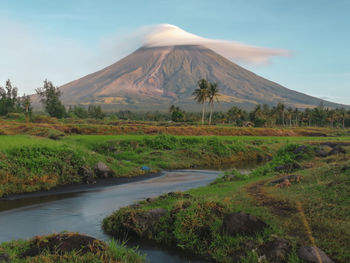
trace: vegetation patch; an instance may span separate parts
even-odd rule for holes
[[[344,155],[333,155],[337,163],[347,161],[335,170],[328,167],[331,157],[321,159],[314,156],[318,146],[293,143],[281,147],[270,162],[245,176],[235,170],[221,176],[211,185],[181,193],[170,193],[146,200],[119,210],[103,220],[103,229],[113,236],[134,237],[153,240],[197,255],[206,259],[222,262],[278,262],[301,263],[300,251],[307,251],[306,246],[312,244],[303,222],[306,220],[310,225],[316,244],[332,258],[340,262],[348,262],[350,258],[344,245],[349,243],[347,231],[349,221],[346,215],[349,211],[347,192],[348,173],[350,166]],[[290,176],[290,185],[277,187],[269,181]],[[307,219],[303,219],[295,200],[299,201]],[[318,166],[325,174],[313,174]],[[148,216],[159,211],[157,218]],[[336,171],[333,179],[330,171]],[[345,227],[338,228],[340,221]],[[292,178],[300,178],[293,182]],[[281,165],[287,169],[280,169]],[[300,177],[292,176],[294,173]]]
[[[54,263],[58,262],[75,263],[85,262],[90,263],[94,262],[99,263],[115,262],[134,263],[138,263],[145,262],[145,257],[139,254],[136,249],[127,248],[122,244],[112,241],[108,243],[103,242],[94,238],[76,233],[63,233],[59,234],[54,234],[46,236],[38,236],[30,240],[20,240],[8,242],[0,244],[0,256],[9,262],[24,263],[37,263],[41,262]]]

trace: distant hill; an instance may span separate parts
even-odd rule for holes
[[[330,102],[288,89],[278,84],[263,78],[241,67],[206,47],[200,46],[187,45],[185,46],[153,47],[143,47],[110,66],[60,87],[63,93],[62,100],[66,105],[85,104],[101,104],[105,109],[118,110],[122,109],[139,110],[167,110],[172,103],[189,110],[199,110],[199,106],[193,101],[192,94],[199,79],[204,78],[212,82],[217,82],[222,96],[215,109],[226,109],[234,105],[249,109],[253,108],[257,103],[275,105],[279,102],[283,102],[288,106],[303,108],[318,106],[322,101],[325,106],[332,107],[350,107]]]

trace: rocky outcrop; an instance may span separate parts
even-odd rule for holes
[[[226,215],[223,220],[223,225],[222,227],[224,232],[232,236],[234,236],[238,234],[249,235],[257,233],[263,231],[263,229],[268,226],[265,223],[254,216],[253,215],[241,212],[236,212],[238,213],[234,213]]]
[[[95,165],[94,170],[95,174],[100,178],[107,178],[113,176],[114,174],[113,170],[109,168],[106,164],[102,162],[99,162]]]
[[[325,253],[325,252],[318,248],[314,246],[311,247],[303,246],[304,247],[300,247],[297,253],[298,257],[307,262],[312,263],[320,263],[318,262],[327,263],[334,263],[334,261],[329,258]]]
[[[288,240],[281,238],[274,238],[273,240],[269,241],[262,245],[259,249],[259,254],[264,256],[268,259],[273,262],[286,262],[286,259],[289,252],[291,248],[291,246]]]

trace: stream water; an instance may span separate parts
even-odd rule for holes
[[[221,172],[217,170],[176,170],[172,171],[165,171],[158,177],[135,182],[111,186],[105,186],[85,192],[35,197],[13,200],[0,200],[0,243],[20,238],[24,239],[55,232],[67,231],[78,232],[90,235],[103,240],[107,240],[111,238],[101,231],[101,223],[103,218],[120,208],[131,204],[143,199],[169,192],[182,191],[206,185],[215,179]],[[175,250],[163,249],[156,245],[152,245],[148,241],[147,244],[139,244],[141,253],[147,253],[147,257],[150,262],[165,262],[169,263],[182,262],[203,262],[182,254]],[[245,164],[244,167],[236,167],[244,172],[254,167],[248,167]]]

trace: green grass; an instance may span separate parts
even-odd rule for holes
[[[262,149],[262,145],[250,140],[244,141],[237,137],[230,137],[221,138],[213,136],[204,137],[160,135],[155,136],[133,135],[109,136],[67,136],[59,140],[19,135],[13,136],[0,136],[0,153],[1,157],[0,164],[0,196],[4,195],[41,190],[47,190],[59,185],[84,182],[84,175],[80,172],[83,167],[92,170],[98,161],[106,163],[114,172],[116,177],[129,177],[145,174],[140,168],[147,165],[155,172],[165,169],[188,168],[194,165],[199,166],[216,165],[236,161],[256,159],[258,155],[264,156],[270,152]]]
[[[69,252],[61,253],[57,251],[53,253],[48,250],[42,251],[39,255],[23,257],[21,255],[30,248],[34,239],[32,240],[17,240],[0,244],[0,254],[5,253],[9,255],[11,263],[54,263],[58,262],[69,263],[108,263],[112,262],[135,263],[141,263],[145,262],[145,256],[140,254],[137,250],[137,248],[128,248],[123,243],[121,244],[113,240],[107,243],[107,249],[99,251],[96,253],[89,252],[85,253],[75,250]],[[37,240],[39,238],[44,241],[50,236],[44,236],[42,237],[36,237]]]
[[[243,255],[238,262],[257,263],[258,253],[254,252],[246,253],[245,244],[250,240],[258,247],[275,236],[287,238],[292,243],[292,249],[284,262],[295,263],[302,263],[295,253],[299,245],[312,245],[299,214],[295,212],[285,217],[284,211],[279,212],[279,207],[274,205],[286,200],[295,209],[295,202],[300,201],[305,211],[306,219],[310,224],[317,245],[333,258],[344,263],[350,261],[350,255],[348,250],[350,222],[349,215],[350,199],[348,194],[350,190],[350,163],[345,157],[335,156],[320,160],[314,157],[313,146],[306,147],[303,151],[296,153],[299,145],[289,144],[280,148],[274,156],[273,160],[262,167],[258,168],[248,176],[239,176],[236,171],[232,171],[237,177],[231,180],[229,176],[221,176],[217,181],[210,185],[169,196],[164,194],[151,202],[141,201],[138,207],[131,206],[120,209],[104,220],[103,227],[106,232],[114,236],[125,236],[132,235],[142,238],[146,238],[193,253],[199,256],[219,262],[237,262],[233,255]],[[262,233],[251,236],[238,235],[234,237],[229,236],[222,232],[222,220],[224,215],[229,213],[241,211],[255,215],[270,226]],[[314,163],[315,168],[307,169],[294,168],[286,172],[304,175],[304,179],[288,188],[277,188],[266,183],[263,188],[267,196],[258,201],[246,190],[252,185],[265,180],[269,180],[280,173],[275,171],[275,167],[297,163],[301,166]],[[150,227],[146,227],[138,218],[143,218],[146,212],[159,207],[167,209],[168,213]],[[270,204],[263,201],[273,200]],[[334,164],[328,165],[332,159]]]
[[[79,173],[79,169],[83,167],[93,170],[94,165],[99,161],[106,163],[115,173],[115,177],[130,177],[145,174],[139,169],[143,166],[149,166],[155,172],[166,169],[189,168],[193,166],[215,166],[223,164],[255,159],[272,155],[282,145],[288,143],[296,143],[324,141],[335,141],[340,139],[335,137],[329,138],[249,136],[175,136],[162,135],[86,135],[66,136],[58,140],[24,135],[16,135],[0,136],[0,196],[8,194],[46,190],[59,185],[84,182],[85,178]],[[342,140],[349,141],[350,137],[343,137]]]

